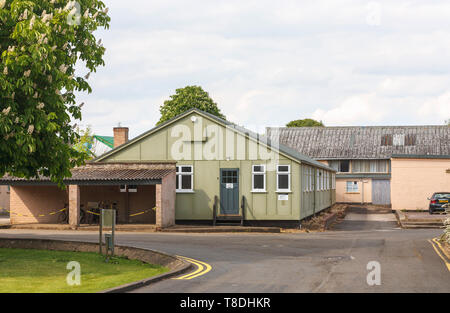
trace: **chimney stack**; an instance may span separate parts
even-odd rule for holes
[[[128,136],[129,128],[127,127],[115,127],[113,128],[114,136],[114,148],[123,144],[127,142],[128,140]]]

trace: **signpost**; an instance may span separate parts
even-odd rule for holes
[[[114,255],[114,248],[115,240],[114,233],[115,235],[116,214],[116,210],[112,209],[100,209],[99,234],[99,253],[102,254],[103,238],[103,228],[109,228],[112,230],[108,233],[106,231],[104,235],[105,239],[105,249],[106,247],[105,255],[108,257]]]

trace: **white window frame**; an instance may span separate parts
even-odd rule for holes
[[[266,192],[266,165],[264,164],[256,164],[252,165],[252,192]],[[261,189],[255,189],[254,184],[254,175],[263,175],[263,188]],[[263,168],[263,172],[255,172],[254,168],[255,166],[259,166]]]
[[[323,180],[324,176],[323,174],[323,170],[318,169],[320,170],[318,170],[319,174],[319,189],[317,190],[322,191],[323,189]]]
[[[332,173],[332,183],[331,183],[333,191],[335,188],[336,190],[336,186],[335,182],[336,184],[335,175],[336,177],[335,173]]]
[[[176,192],[179,193],[193,193],[194,191],[194,166],[192,165],[186,165],[182,164],[184,165],[177,165],[176,178],[178,182],[179,187],[181,188],[182,184],[182,176],[185,176],[190,175],[191,177],[191,189],[176,189]],[[182,172],[182,168],[185,167],[190,167],[192,171],[188,172]]]
[[[321,175],[320,176],[321,179],[320,180],[322,186],[321,186],[320,190],[323,191],[325,190],[325,172],[324,170],[320,170],[320,172],[323,174]]]
[[[311,192],[312,190],[312,179],[311,174],[312,170],[311,167],[308,167],[308,190],[306,191]]]
[[[276,175],[277,173],[276,178],[277,192],[291,192],[291,166],[287,164],[278,164],[276,170],[277,168]],[[280,189],[279,186],[279,175],[285,175],[287,174],[288,176],[288,188],[286,189]],[[281,166],[286,166],[288,167],[288,171],[281,171],[280,173],[279,168]]]
[[[359,185],[357,181],[346,181],[346,192],[349,193],[359,193]],[[353,187],[352,190],[349,190],[348,185],[349,187],[349,183],[352,183],[353,186],[356,186],[356,191]],[[353,183],[357,182],[356,183],[356,184]]]

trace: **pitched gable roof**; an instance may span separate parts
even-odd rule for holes
[[[126,147],[130,146],[144,138],[158,131],[184,117],[194,112],[202,116],[210,119],[237,132],[245,135],[252,139],[264,144],[270,148],[280,152],[289,158],[308,164],[329,170],[334,171],[334,169],[314,160],[309,157],[294,150],[275,141],[272,141],[268,138],[262,135],[260,135],[249,130],[207,112],[205,112],[196,108],[192,108],[177,116],[147,131],[124,144],[110,151],[95,159],[94,162],[101,161]]]
[[[94,138],[101,142],[107,146],[111,148],[114,148],[114,137],[110,136],[106,136],[94,135]]]
[[[268,127],[266,131],[269,138],[279,141],[283,144],[288,146],[315,159],[388,159],[395,155],[450,155],[450,126],[386,126],[332,127],[302,127],[296,128],[278,127]]]

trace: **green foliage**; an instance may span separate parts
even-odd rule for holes
[[[88,159],[93,159],[95,156],[93,152],[92,153],[92,149],[94,142],[94,137],[90,126],[87,126],[86,129],[81,129],[77,128],[77,132],[79,136],[79,137],[76,141],[76,142],[73,146],[76,151],[86,154]]]
[[[285,127],[322,127],[326,126],[324,125],[321,120],[320,122],[313,119],[305,118],[307,119],[295,120],[294,120],[285,125],[287,126]]]
[[[176,94],[171,96],[169,100],[164,101],[164,104],[160,108],[161,117],[157,124],[158,125],[188,110],[192,108],[196,108],[209,113],[217,116],[221,118],[225,119],[225,117],[220,111],[216,103],[210,98],[208,93],[203,90],[200,86],[188,86],[176,90]]]
[[[108,28],[110,19],[107,14],[104,3],[98,0],[78,0],[80,11],[71,6],[73,2],[66,0],[0,0],[0,176],[8,173],[15,176],[28,178],[40,175],[48,176],[62,186],[62,178],[70,176],[70,169],[83,163],[88,156],[85,152],[77,150],[74,146],[79,137],[71,121],[81,120],[81,105],[76,105],[74,92],[92,92],[87,80],[90,73],[95,72],[97,67],[104,64],[103,57],[105,50],[92,33],[99,28]],[[77,62],[85,65],[88,73],[75,73],[75,66]]]

